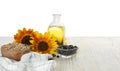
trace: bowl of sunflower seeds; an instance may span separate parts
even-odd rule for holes
[[[62,46],[58,46],[57,51],[58,54],[66,56],[70,56],[76,53],[78,49],[78,47],[77,46],[69,45],[60,45]]]

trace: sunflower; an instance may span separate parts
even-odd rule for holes
[[[37,39],[36,39],[34,43],[33,41],[33,47],[32,45],[31,50],[39,53],[46,54],[56,54],[56,49],[58,45],[57,44],[55,41],[57,40],[51,36],[53,35],[51,35],[47,32],[45,32],[43,36],[42,34],[37,35]]]
[[[24,30],[20,30],[19,28],[18,33],[17,32],[14,36],[14,41],[16,42],[25,44],[29,45],[33,44],[29,41],[33,41],[35,39],[37,32],[33,32],[35,31],[32,29],[25,30],[27,29],[25,28],[22,29]]]

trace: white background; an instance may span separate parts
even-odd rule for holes
[[[43,32],[47,31],[47,30],[48,25],[52,22],[53,16],[52,18],[52,14],[57,13],[62,14],[62,22],[64,23],[66,30],[65,29],[66,33],[65,32],[66,37],[70,37],[70,36],[74,37],[79,36],[120,36],[120,1],[118,0],[0,0],[0,36],[12,36],[16,33],[18,29],[22,29],[24,27],[29,28],[33,28],[33,29],[43,33]]]

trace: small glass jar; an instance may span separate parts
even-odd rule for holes
[[[53,20],[51,24],[50,24],[48,28],[48,32],[54,36],[57,40],[56,41],[58,45],[63,45],[64,38],[65,34],[64,35],[65,31],[64,33],[65,28],[63,24],[64,23],[61,23],[60,17],[61,19],[61,14],[53,14]]]

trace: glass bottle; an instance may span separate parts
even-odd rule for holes
[[[48,33],[49,31],[51,35],[52,34],[57,40],[55,41],[59,44],[57,45],[63,45],[64,35],[64,31],[65,29],[63,23],[61,23],[60,18],[61,18],[61,14],[53,14],[53,20],[51,24],[50,24],[48,28]]]

